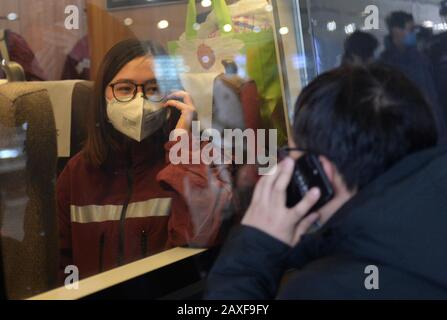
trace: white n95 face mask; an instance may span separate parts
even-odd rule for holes
[[[129,102],[120,102],[115,99],[108,101],[107,106],[107,115],[114,128],[125,135],[139,142],[140,142],[160,129],[167,119],[167,108],[163,107],[162,103],[156,103],[146,99],[141,95],[139,95]]]

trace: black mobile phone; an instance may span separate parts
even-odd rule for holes
[[[321,190],[321,195],[319,200],[309,212],[309,214],[319,209],[331,200],[334,195],[334,190],[329,181],[317,156],[312,154],[305,154],[296,161],[293,175],[287,189],[287,202],[286,204],[288,208],[292,208],[300,202],[306,193],[316,186]]]
[[[165,95],[164,100],[163,98],[163,102],[167,102],[169,100],[173,100],[178,101],[183,103],[184,101],[182,97],[174,96],[173,96],[169,98],[168,99],[169,95]]]

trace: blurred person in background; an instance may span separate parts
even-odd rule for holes
[[[379,42],[375,36],[366,32],[360,31],[356,31],[346,38],[344,45],[344,52],[342,60],[342,65],[349,64],[368,64],[373,62],[376,60],[379,47]]]
[[[62,73],[61,79],[64,80],[73,79],[90,80],[90,68],[91,62],[89,49],[88,36],[86,35],[79,40],[67,56]]]
[[[434,115],[439,136],[439,143],[443,144],[447,144],[447,133],[446,116],[442,107],[439,101],[438,92],[435,83],[434,71],[431,63],[428,57],[418,50],[416,27],[412,14],[402,11],[394,11],[386,19],[389,34],[385,39],[385,51],[382,53],[380,61],[396,68],[402,72],[421,90],[431,106]]]
[[[431,44],[433,40],[434,36],[433,29],[428,27],[420,26],[419,25],[415,27],[415,29],[417,40],[417,45],[418,51],[422,53],[427,56],[428,56]]]
[[[447,31],[443,31],[432,38],[431,45],[429,49],[429,56],[431,61],[434,68],[434,76],[436,84],[437,89],[439,94],[439,99],[444,111],[446,121],[447,123]],[[447,0],[443,0],[440,5],[440,10],[439,12],[445,27],[447,28]],[[443,30],[447,30],[446,28]]]
[[[89,43],[89,39],[86,33],[82,38],[77,41],[67,56],[64,65],[61,77],[62,80],[77,79],[90,80],[90,71],[91,63]],[[84,8],[82,17],[85,24],[88,25],[87,13],[87,9]]]

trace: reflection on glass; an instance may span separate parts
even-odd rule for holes
[[[78,267],[81,278],[134,261],[176,246],[209,246],[215,243],[220,225],[221,207],[229,197],[221,197],[215,200],[211,198],[194,211],[190,212],[193,201],[187,204],[185,199],[204,197],[208,186],[219,187],[219,181],[211,181],[205,165],[184,164],[176,165],[167,160],[174,143],[168,141],[170,132],[174,129],[190,130],[195,106],[188,94],[178,88],[171,88],[169,96],[161,95],[154,69],[155,59],[166,56],[164,49],[153,41],[142,42],[136,39],[130,39],[118,43],[107,53],[99,69],[90,114],[91,120],[88,125],[89,134],[84,149],[70,160],[58,179],[58,211],[61,247],[61,273],[70,265]],[[217,208],[209,207],[216,202]]]
[[[69,79],[79,79],[90,80],[90,69],[91,61],[90,56],[88,38],[86,34],[85,36],[78,41],[74,46],[67,56],[64,67],[62,73],[61,80]]]
[[[35,57],[35,54],[27,42],[20,34],[8,29],[1,29],[0,32],[1,44],[0,57],[8,62],[14,62],[19,64],[24,69],[26,80],[31,81],[38,81],[45,80],[44,72]],[[6,75],[0,73],[0,78],[5,78]]]
[[[244,215],[259,177],[259,163],[247,137],[238,141],[225,138],[225,129],[248,133],[266,129],[277,129],[276,145],[265,139],[255,153],[267,152],[288,143],[286,123],[292,118],[296,98],[304,86],[317,75],[340,65],[366,63],[378,61],[393,65],[417,83],[432,105],[441,135],[447,136],[446,66],[447,2],[440,6],[422,1],[374,1],[379,10],[378,30],[365,28],[367,0],[326,0],[274,1],[260,0],[179,2],[166,6],[157,4],[135,8],[136,2],[126,1],[126,6],[108,8],[105,1],[72,1],[79,9],[79,30],[69,30],[64,26],[65,2],[53,0],[14,7],[0,12],[0,28],[5,30],[9,58],[24,67],[27,80],[39,80],[50,96],[47,102],[53,109],[53,114],[42,113],[42,118],[57,123],[53,134],[38,135],[42,141],[58,141],[59,155],[54,145],[42,147],[37,153],[52,155],[44,161],[31,160],[28,148],[36,136],[29,121],[12,126],[0,125],[0,175],[1,229],[5,274],[13,297],[25,297],[51,288],[65,283],[65,267],[75,265],[83,278],[144,258],[177,246],[209,248],[223,243],[228,232]],[[208,144],[226,160],[224,164],[208,163],[173,164],[169,157],[175,143],[168,138],[175,129],[191,130],[193,120],[200,120],[200,133],[211,139],[198,142],[200,153]],[[36,264],[48,263],[47,269],[37,274],[24,267],[14,276],[12,271],[20,260],[29,262],[30,257],[38,257]],[[29,213],[38,206],[45,213],[46,228],[27,229]],[[43,80],[83,79],[77,85]],[[11,254],[33,241],[39,245],[29,246],[27,254]],[[57,161],[59,169],[44,171],[42,167]],[[56,217],[58,232],[57,238],[49,231]],[[235,156],[236,148],[242,152],[244,161],[240,164]],[[17,90],[29,90],[30,83],[20,83]],[[56,171],[59,175],[57,182],[57,197],[53,193]],[[11,120],[0,112],[0,123]],[[33,196],[46,199],[36,205]],[[48,197],[57,202],[57,209],[52,207]],[[0,108],[6,108],[6,102],[0,99]],[[58,249],[58,258],[50,248]],[[214,128],[217,135],[208,134]]]
[[[35,141],[34,125],[19,127],[21,140],[15,146],[2,134],[1,139],[0,162],[8,164],[9,175],[1,173],[2,187],[14,176],[16,182],[1,190],[2,242],[13,242],[15,246],[3,245],[5,275],[18,291],[9,291],[9,296],[23,298],[64,284],[69,270],[78,270],[81,279],[178,246],[207,248],[222,244],[230,228],[238,223],[249,203],[254,185],[259,178],[258,165],[265,165],[255,153],[274,154],[277,145],[286,143],[287,136],[276,43],[272,4],[265,0],[217,1],[197,3],[193,1],[140,7],[137,11],[128,6],[108,10],[105,2],[76,0],[69,4],[79,8],[79,29],[66,29],[65,1],[38,1],[12,9],[20,18],[7,23],[16,44],[8,48],[12,59],[24,67],[28,80],[95,79],[94,83],[88,82],[42,82],[37,88],[28,83],[7,84],[4,90],[15,88],[21,91],[46,89],[46,102],[54,113],[41,113],[52,132],[40,137],[55,144],[38,150],[46,161],[37,161],[29,146]],[[200,132],[215,128],[218,137],[224,138],[225,130],[239,130],[256,139],[243,138],[235,141],[222,139],[199,141],[200,153],[208,144],[221,154],[225,162],[174,164],[170,161],[170,153],[175,143],[168,138],[175,128],[191,131],[192,120],[200,121]],[[24,248],[23,244],[39,262],[38,274],[27,269],[20,273],[20,281],[10,273],[19,261],[27,261],[21,253],[12,258],[10,248]],[[276,129],[278,139],[258,139],[256,132],[261,129]],[[293,27],[288,24],[281,29],[282,36],[293,36]],[[28,229],[29,216],[37,219],[39,227]],[[39,100],[34,100],[28,104],[39,111]],[[6,108],[6,102],[0,101],[0,108]],[[62,12],[53,16],[48,12]],[[188,140],[198,138],[190,134]]]

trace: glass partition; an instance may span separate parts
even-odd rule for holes
[[[289,54],[286,49],[281,59],[294,63],[294,67],[287,67],[287,75],[285,85],[298,83],[297,78],[301,79],[301,83],[306,84],[318,75],[337,67],[343,64],[343,56],[348,52],[360,52],[364,55],[370,55],[371,61],[375,61],[392,64],[387,57],[394,47],[391,31],[386,20],[395,12],[408,14],[407,18],[412,19],[411,28],[415,35],[415,41],[414,46],[422,55],[421,59],[425,61],[427,66],[424,70],[401,70],[411,78],[412,73],[424,73],[428,68],[429,78],[433,78],[433,87],[438,87],[437,92],[430,92],[429,96],[440,95],[439,103],[443,105],[442,113],[437,113],[436,117],[443,117],[447,119],[443,114],[447,110],[443,96],[442,89],[445,83],[442,75],[443,71],[442,52],[445,45],[444,35],[447,28],[446,19],[440,13],[440,1],[424,0],[363,1],[341,0],[334,1],[326,0],[301,0],[297,1],[278,1],[278,9],[277,18],[285,24],[289,30],[294,30],[283,43],[284,47],[298,45],[296,51],[298,58],[293,56],[293,48]],[[428,85],[413,79],[423,90]],[[369,37],[364,38],[364,33],[374,36],[372,41]],[[289,115],[293,114],[293,109],[289,108]],[[374,38],[378,42],[375,47]],[[356,49],[350,49],[354,45]]]
[[[176,248],[218,248],[224,241],[230,229],[239,222],[248,206],[256,181],[276,164],[277,148],[288,143],[286,105],[298,91],[301,83],[294,84],[291,94],[283,85],[290,62],[280,60],[282,46],[277,31],[277,4],[264,0],[220,1],[116,1],[90,0],[64,1],[20,1],[0,0],[0,27],[4,35],[0,114],[4,130],[17,132],[14,139],[1,135],[2,159],[6,171],[1,175],[2,243],[3,269],[7,282],[6,294],[10,298],[26,298],[57,287],[73,288],[75,282]],[[40,113],[47,127],[37,125],[19,134],[23,128],[10,127],[27,107],[31,118]],[[27,249],[34,260],[11,254],[15,242]],[[45,161],[30,151],[40,136],[40,151],[48,155]],[[40,240],[38,247],[25,245],[26,238]],[[28,223],[28,219],[37,219],[36,224]],[[285,50],[296,52],[296,47]]]
[[[0,52],[2,63],[0,75],[0,212],[2,269],[8,298],[21,299],[59,287],[70,286],[83,279],[177,248],[220,248],[232,227],[239,224],[249,204],[256,182],[276,164],[278,149],[288,144],[293,132],[294,104],[303,87],[324,72],[353,61],[394,63],[407,48],[418,56],[409,66],[419,66],[418,70],[400,66],[433,101],[436,118],[446,120],[445,81],[445,62],[439,53],[446,39],[439,36],[447,30],[447,24],[439,14],[439,1],[421,0],[204,0],[200,1],[78,0],[0,0]],[[414,43],[405,44],[395,29],[387,27],[387,19],[396,10],[411,18],[401,31],[415,36]]]

